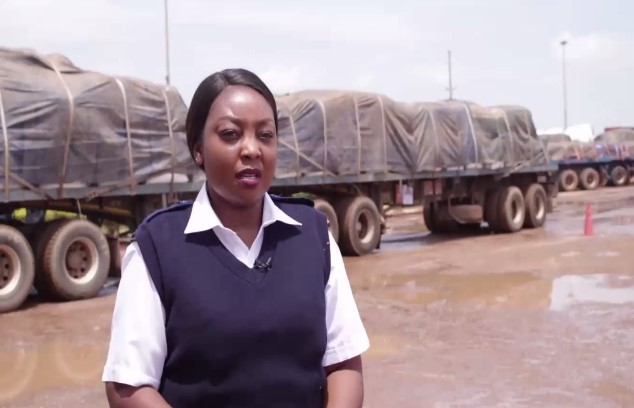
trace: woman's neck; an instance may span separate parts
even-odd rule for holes
[[[224,227],[230,229],[236,233],[249,248],[255,239],[262,223],[263,200],[259,200],[257,204],[249,206],[237,206],[228,202],[208,188],[207,190],[209,199],[212,207],[217,216]]]

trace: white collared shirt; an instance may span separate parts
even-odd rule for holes
[[[148,385],[155,388],[159,386],[167,351],[165,328],[165,311],[137,244],[133,242],[127,249],[122,262],[122,275],[116,297],[113,315],[109,350],[102,378],[103,382],[115,382],[136,386]],[[329,366],[362,354],[369,348],[369,340],[358,311],[349,282],[341,253],[334,239],[330,234],[331,272],[325,289],[326,311],[327,345],[322,365]],[[213,229],[221,243],[242,263],[252,268],[260,252],[265,227],[275,222],[281,222],[294,225],[301,225],[275,205],[269,195],[265,195],[262,225],[252,246],[248,248],[235,232],[223,226],[210,204],[204,185],[193,203],[190,218],[184,232],[186,234]]]

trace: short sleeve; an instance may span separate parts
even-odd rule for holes
[[[369,340],[354,298],[340,250],[330,233],[329,234],[330,243],[331,273],[325,291],[326,305],[327,348],[322,362],[322,366],[330,366],[360,355],[369,349]]]
[[[112,321],[110,344],[102,378],[103,382],[115,382],[135,386],[149,385],[155,388],[159,386],[167,351],[165,329],[165,312],[137,243],[132,243],[127,249],[122,262],[122,275],[117,292]]]

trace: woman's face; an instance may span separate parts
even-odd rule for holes
[[[276,167],[277,153],[277,139],[273,109],[257,91],[245,86],[229,86],[219,95],[211,106],[203,132],[201,143],[195,146],[195,154],[201,157],[211,193],[236,206],[245,207],[257,204],[270,187]]]

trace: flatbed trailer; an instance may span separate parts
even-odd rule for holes
[[[9,199],[0,203],[0,256],[1,261],[0,312],[12,311],[20,307],[34,283],[41,297],[62,300],[74,300],[96,296],[109,275],[119,275],[121,266],[120,251],[122,242],[127,242],[140,222],[150,213],[178,201],[193,199],[204,183],[199,173],[190,182],[146,184],[136,186],[134,195],[126,188],[112,189],[97,195],[92,188],[67,188],[63,199],[54,198],[58,189],[41,190],[37,193],[29,190],[11,191]],[[302,179],[275,179],[269,193],[288,196],[302,194],[313,199],[317,208],[327,216],[331,231],[345,255],[360,256],[368,254],[379,248],[384,227],[386,210],[392,206],[422,205],[425,223],[432,233],[446,233],[467,231],[486,223],[495,232],[515,232],[525,228],[541,227],[546,220],[546,214],[552,210],[552,199],[556,194],[556,166],[535,166],[518,168],[478,169],[459,169],[415,174],[408,177],[390,173],[335,177],[308,176]],[[65,216],[47,220],[45,211],[61,211]],[[28,216],[24,219],[15,219],[14,214],[24,208]]]
[[[431,233],[452,233],[478,228],[485,222],[494,232],[516,232],[526,227],[533,228],[542,226],[546,219],[546,214],[552,210],[552,200],[557,193],[555,173],[558,167],[551,165],[512,168],[481,169],[459,169],[417,173],[406,177],[395,174],[367,174],[333,180],[326,178],[288,182],[281,181],[274,184],[272,191],[279,194],[291,194],[299,190],[308,194],[315,200],[315,205],[328,217],[332,233],[345,255],[365,255],[380,246],[380,233],[384,228],[385,210],[392,206],[422,206],[425,223]]]
[[[609,130],[598,136],[591,142],[585,142],[573,141],[570,136],[565,134],[544,135],[540,137],[545,142],[551,163],[558,167],[557,177],[560,190],[566,192],[579,190],[592,190],[609,185],[619,187],[634,183],[634,131],[617,129]]]
[[[1,176],[4,182],[0,194],[0,313],[18,309],[34,285],[40,297],[66,301],[97,296],[108,276],[120,274],[120,242],[130,238],[141,221],[150,213],[178,201],[193,199],[204,182],[202,172],[193,165],[185,139],[186,106],[174,88],[82,70],[63,56],[41,56],[32,51],[0,49],[0,135],[5,143],[0,144]],[[462,101],[399,103],[379,94],[342,91],[310,91],[278,96],[278,169],[270,193],[282,195],[301,195],[313,198],[316,207],[328,217],[331,232],[345,256],[363,256],[379,249],[388,207],[422,205],[424,222],[433,234],[469,231],[486,223],[493,232],[512,232],[543,226],[557,190],[555,174],[558,168],[549,163],[527,109],[515,106],[485,107]]]
[[[596,159],[569,159],[554,161],[554,163],[558,168],[558,179],[561,190],[566,192],[575,191],[579,189],[588,190],[592,190],[610,185],[616,187],[628,185],[634,182],[634,160],[631,158],[615,158],[605,157]]]

